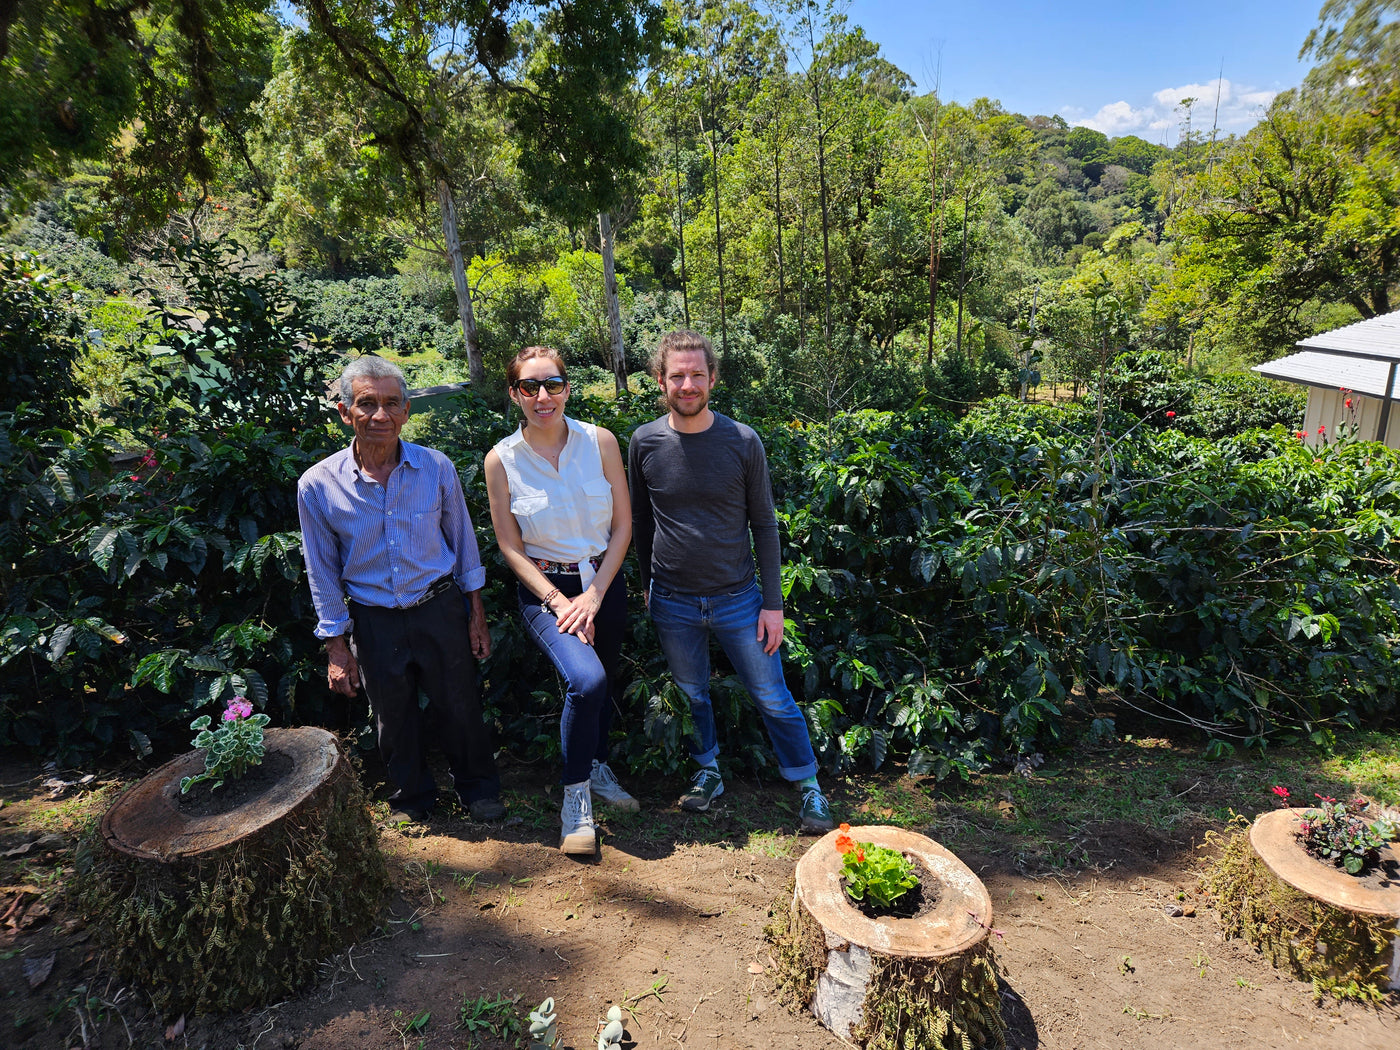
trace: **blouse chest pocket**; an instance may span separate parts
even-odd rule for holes
[[[533,544],[539,543],[544,537],[544,522],[549,506],[548,496],[544,494],[531,494],[511,497],[510,509],[518,524],[524,541]]]
[[[584,481],[582,488],[588,517],[595,522],[610,522],[612,514],[612,486],[606,477]]]

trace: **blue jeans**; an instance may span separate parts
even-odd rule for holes
[[[561,745],[564,762],[562,784],[575,784],[590,778],[593,760],[606,761],[608,756],[608,737],[616,698],[620,697],[619,670],[621,646],[626,627],[626,587],[620,572],[607,590],[594,619],[595,637],[592,647],[571,633],[560,633],[554,614],[523,586],[517,587],[520,611],[530,637],[545,654],[567,685],[560,726]],[[572,599],[582,592],[579,574],[545,574],[553,586],[558,587],[565,597]]]
[[[731,594],[704,596],[674,593],[652,584],[648,608],[670,669],[678,687],[690,699],[695,735],[690,742],[692,758],[702,764],[713,761],[719,752],[713,708],[709,691],[710,669],[709,644],[711,633],[716,637],[763,717],[783,778],[794,782],[817,774],[817,765],[805,719],[785,683],[779,654],[766,654],[756,636],[762,597],[755,580],[746,587]]]

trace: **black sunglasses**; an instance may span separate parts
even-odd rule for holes
[[[553,376],[544,379],[534,378],[520,379],[511,384],[512,388],[528,397],[536,397],[542,386],[550,396],[562,393],[567,385],[567,380],[560,376]]]

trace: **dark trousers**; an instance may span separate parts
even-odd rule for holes
[[[564,765],[562,784],[573,784],[589,779],[593,760],[606,761],[608,756],[608,737],[616,700],[620,698],[619,668],[621,647],[627,619],[625,582],[620,572],[606,591],[594,619],[594,644],[590,646],[571,633],[559,633],[555,616],[526,588],[518,585],[518,602],[529,636],[546,655],[565,682],[566,692],[560,727]],[[582,591],[579,574],[546,574],[546,578],[567,598],[577,597]]]
[[[414,608],[394,609],[349,603],[354,623],[352,642],[363,686],[376,719],[380,753],[396,791],[392,800],[403,805],[430,806],[437,798],[437,787],[424,759],[428,741],[436,743],[447,757],[455,788],[463,803],[499,796],[500,785],[490,735],[482,717],[476,663],[470,649],[467,614],[461,593],[454,587]],[[429,699],[427,708],[420,708],[419,688]]]

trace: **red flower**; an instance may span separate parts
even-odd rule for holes
[[[1301,430],[1296,433],[1296,435],[1299,440],[1303,440],[1305,437],[1305,433]]]
[[[1335,804],[1337,800],[1333,797],[1315,793],[1315,797],[1326,803],[1331,803]]]
[[[1318,427],[1318,434],[1325,434],[1326,429],[1324,424]]]
[[[1290,796],[1290,791],[1285,786],[1276,785],[1271,788],[1272,792],[1281,798],[1287,800]]]
[[[1176,413],[1173,411],[1166,411],[1166,418],[1171,419],[1175,417]]]
[[[856,851],[857,862],[860,863],[865,861],[865,857],[864,850],[858,847]]]
[[[1344,401],[1347,408],[1351,408],[1353,403],[1352,398],[1348,398]]]

